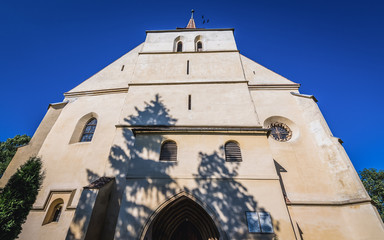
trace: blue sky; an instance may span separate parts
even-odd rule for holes
[[[145,40],[145,30],[172,29],[185,26],[190,16],[190,9],[195,9],[196,26],[207,28],[234,28],[238,48],[242,54],[293,81],[302,84],[301,93],[314,95],[334,135],[342,139],[346,150],[357,170],[373,167],[384,170],[384,129],[379,122],[384,116],[383,99],[384,76],[383,72],[384,54],[384,1],[285,1],[281,0],[249,1],[166,1],[78,0],[32,1],[0,1],[0,77],[2,102],[0,100],[0,142],[17,134],[33,134],[44,115],[49,103],[63,101],[63,93],[73,88]],[[210,20],[208,24],[202,24],[201,15]]]

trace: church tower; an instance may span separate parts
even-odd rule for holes
[[[239,53],[234,37],[234,29],[209,29],[197,28],[192,15],[186,28],[146,31],[146,38],[144,42],[99,72],[65,94],[63,102],[51,104],[29,145],[20,148],[0,181],[2,189],[15,170],[31,156],[41,156],[46,175],[42,187],[20,235],[20,239],[88,239],[183,240],[308,239],[336,240],[384,239],[384,226],[339,139],[333,136],[316,103],[316,97],[299,93],[299,85],[267,69]]]

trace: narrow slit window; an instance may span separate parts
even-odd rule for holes
[[[187,60],[187,75],[189,75],[189,60]]]
[[[121,71],[123,71],[125,66],[126,65],[122,65]]]
[[[177,44],[177,52],[182,52],[183,45],[181,41],[180,40]]]
[[[54,210],[54,213],[53,217],[52,222],[58,222],[61,214],[62,208],[62,204],[60,204],[56,206]]]
[[[188,95],[188,110],[191,110],[191,95]]]
[[[234,141],[228,141],[225,145],[225,157],[227,162],[241,162],[242,160],[240,148],[238,144]]]
[[[160,161],[177,161],[177,146],[175,141],[169,140],[165,142],[164,142],[161,147],[160,157]]]

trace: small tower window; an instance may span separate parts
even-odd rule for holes
[[[183,46],[183,44],[180,40],[177,44],[177,52],[182,52]]]
[[[48,224],[54,222],[59,222],[59,221],[63,208],[64,201],[60,198],[53,201],[48,209],[48,210],[43,222],[43,225]]]
[[[201,41],[198,41],[196,45],[196,48],[197,52],[201,52],[203,50],[202,43]]]
[[[62,208],[62,204],[59,204],[55,206],[54,210],[53,219],[52,217],[52,222],[58,222],[61,214]]]
[[[196,36],[194,40],[195,50],[196,52],[200,52],[203,51],[203,37],[201,35],[197,35],[199,36]]]
[[[240,148],[238,144],[234,141],[228,141],[225,145],[225,157],[227,162],[241,162],[242,160]]]
[[[91,118],[93,119],[90,119],[86,125],[85,125],[82,136],[80,140],[80,142],[88,142],[92,140],[96,127],[97,123],[97,119],[95,118]]]
[[[160,161],[177,161],[177,146],[175,141],[169,140],[165,142],[164,142],[161,147],[160,157]]]

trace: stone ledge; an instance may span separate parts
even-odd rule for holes
[[[300,88],[300,84],[252,84],[248,85],[249,90],[297,90]]]
[[[338,206],[349,205],[366,203],[370,203],[372,202],[371,199],[367,198],[362,198],[364,199],[354,199],[342,201],[289,201],[289,203],[287,203],[287,205],[292,206],[333,206],[337,205]]]

